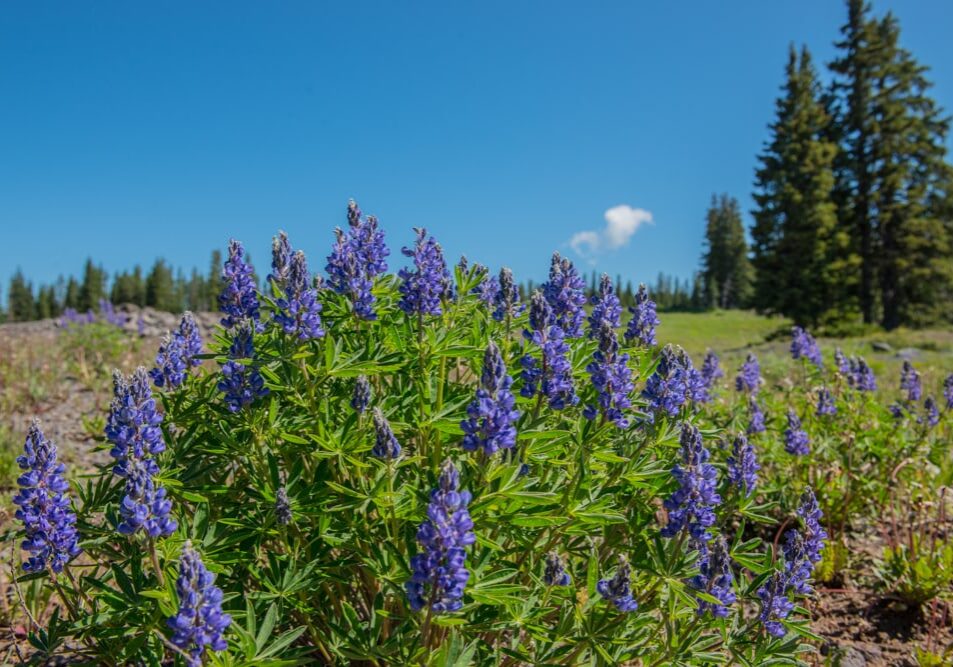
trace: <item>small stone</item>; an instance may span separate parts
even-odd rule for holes
[[[837,664],[841,667],[865,667],[868,663],[867,659],[863,652],[853,647],[848,647]]]
[[[871,343],[871,347],[874,351],[881,352],[891,352],[893,348],[888,343],[881,341],[874,341]]]

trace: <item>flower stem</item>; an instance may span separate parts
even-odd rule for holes
[[[165,586],[164,577],[159,561],[159,559],[154,538],[149,540],[150,554],[153,568],[156,574],[159,585],[163,587]]]

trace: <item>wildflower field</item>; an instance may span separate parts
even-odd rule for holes
[[[270,273],[259,283],[239,241],[230,241],[217,322],[188,312],[161,342],[144,336],[118,312],[68,316],[39,344],[0,329],[0,470],[4,486],[3,661],[43,664],[56,657],[79,664],[114,665],[943,665],[953,661],[950,408],[953,404],[953,339],[945,332],[896,332],[836,340],[743,312],[698,315],[658,313],[645,287],[625,313],[607,277],[588,302],[576,267],[556,253],[543,286],[522,297],[512,272],[448,258],[426,230],[384,230],[351,201],[345,227],[328,236],[330,249],[309,249],[312,262],[281,232],[274,239]],[[73,424],[47,428],[46,415],[83,396]]]

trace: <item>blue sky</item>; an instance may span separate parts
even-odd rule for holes
[[[263,274],[271,237],[280,227],[321,268],[350,196],[380,218],[394,252],[412,239],[413,225],[431,229],[454,260],[461,252],[492,267],[511,266],[521,279],[544,279],[552,249],[566,253],[581,266],[646,281],[662,271],[688,277],[698,264],[705,209],[713,192],[729,192],[749,210],[755,156],[766,137],[789,43],[807,43],[820,64],[830,59],[846,9],[835,0],[695,2],[436,2],[6,3],[0,13],[0,278],[5,281],[19,265],[33,280],[50,281],[60,273],[78,272],[89,254],[113,271],[163,256],[178,266],[206,268],[210,251],[232,237],[243,239]],[[879,1],[874,9],[899,14],[905,45],[932,70],[936,99],[953,111],[953,2]]]

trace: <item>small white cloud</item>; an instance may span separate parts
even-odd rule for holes
[[[600,235],[593,231],[582,231],[574,234],[569,243],[570,247],[579,255],[586,256],[595,252],[600,248],[601,242]]]
[[[650,211],[621,204],[610,208],[604,212],[606,223],[605,228],[599,231],[587,230],[577,232],[571,237],[569,244],[573,251],[591,263],[595,263],[595,256],[605,251],[615,250],[628,244],[631,238],[644,223],[653,224],[654,220]]]

